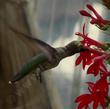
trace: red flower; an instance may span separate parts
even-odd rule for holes
[[[103,56],[99,56],[95,58],[94,57],[94,61],[92,65],[91,64],[87,71],[87,74],[94,74],[94,76],[96,76],[100,73],[98,72],[105,72],[103,73],[107,72],[106,66],[104,62],[105,58],[106,60],[107,55],[101,55]]]
[[[98,55],[95,53],[90,52],[92,51],[84,51],[86,52],[81,52],[79,57],[77,59],[75,63],[75,65],[79,65],[82,61],[82,63],[83,68],[84,70],[86,65],[90,65],[93,61],[93,59]]]
[[[108,76],[110,75],[105,75],[103,76],[95,83],[93,88],[91,89],[94,91],[99,91],[100,89],[100,92],[104,92],[106,96],[107,96],[109,89],[107,80],[107,76]]]
[[[88,109],[89,108],[89,104],[92,103],[93,103],[93,109],[97,109],[99,105],[102,106],[102,109],[106,109],[105,104],[105,100],[108,95],[108,84],[106,79],[107,79],[104,75],[103,77],[96,82],[97,83],[89,82],[88,83],[89,87],[88,88],[90,93],[88,94],[83,94],[76,98],[75,102],[78,103],[79,101],[78,108],[79,109]]]
[[[83,94],[79,96],[78,96],[75,101],[77,104],[79,102],[77,109],[84,109],[82,108],[88,109],[89,105],[92,101],[92,99],[91,94]]]
[[[93,109],[97,109],[100,103],[100,105],[101,105],[103,109],[107,109],[105,107],[105,94],[104,93],[96,92],[95,93],[87,94],[83,94],[76,98],[75,102],[78,103],[79,102],[77,109],[88,109],[89,108],[89,104],[93,102]]]
[[[76,98],[75,102],[78,103],[78,109],[89,109],[89,107],[90,103],[93,107],[93,109],[97,109],[99,106],[99,105],[103,108],[101,109],[106,109],[107,98],[109,98],[108,94],[109,90],[109,83],[107,81],[107,77],[110,76],[110,72],[108,72],[106,66],[104,62],[107,58],[108,59],[110,54],[102,49],[104,45],[104,44],[94,40],[89,37],[88,38],[88,33],[85,33],[85,23],[83,26],[83,31],[82,33],[78,32],[75,34],[83,38],[83,39],[84,40],[80,41],[85,48],[89,50],[87,51],[81,52],[80,55],[77,59],[75,64],[78,65],[82,62],[83,69],[84,69],[86,65],[90,65],[87,71],[87,74],[94,74],[92,75],[96,76],[99,74],[100,78],[99,76],[100,79],[95,82],[87,82],[88,86],[88,89],[89,93],[83,94]],[[81,10],[80,13],[84,16],[90,17],[91,19],[90,23],[93,24],[95,24],[100,27],[105,27],[110,24],[110,21],[106,20],[103,19],[96,11],[92,6],[88,4],[87,7],[90,10],[94,13],[95,17],[94,17],[86,11],[85,10]],[[103,29],[104,31],[104,28],[100,28]]]
[[[90,38],[89,36],[88,38],[88,33],[85,33],[85,23],[83,26],[83,33],[77,32],[75,34],[83,38],[84,39],[80,42],[86,47],[90,47],[89,48],[92,46],[100,47],[104,45],[103,44]]]
[[[81,15],[86,16],[91,18],[91,19],[90,23],[93,24],[95,24],[99,26],[100,27],[104,27],[106,25],[110,24],[110,21],[108,20],[103,19],[98,13],[91,5],[88,4],[86,5],[88,9],[92,11],[94,13],[95,17],[94,17],[86,11],[85,10],[81,10],[80,13]]]
[[[77,32],[76,35],[81,36],[83,39],[84,40],[80,41],[82,43],[84,47],[88,49],[88,51],[82,52],[81,52],[79,57],[77,59],[75,65],[79,65],[82,61],[83,69],[84,69],[86,65],[90,65],[93,61],[94,58],[98,56],[99,56],[99,52],[95,50],[94,51],[91,47],[95,46],[97,48],[101,47],[102,45],[103,47],[103,44],[98,42],[99,41],[96,41],[86,36],[89,35],[85,33],[85,23],[83,26],[83,33]]]

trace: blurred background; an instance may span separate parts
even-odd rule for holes
[[[7,22],[19,31],[29,34],[31,33],[34,37],[42,40],[54,47],[59,47],[63,46],[67,44],[73,40],[78,40],[78,36],[75,36],[75,32],[82,31],[82,24],[86,21],[87,32],[89,32],[91,37],[100,40],[108,40],[99,37],[103,37],[104,33],[100,33],[102,32],[94,26],[90,26],[89,21],[81,16],[78,11],[84,8],[86,3],[92,4],[95,8],[101,14],[106,18],[109,18],[107,9],[98,2],[95,2],[95,0],[16,0],[0,0],[0,56],[0,109],[75,109],[76,105],[74,102],[75,98],[81,93],[82,93],[86,90],[83,82],[94,78],[86,77],[86,73],[83,71],[81,71],[81,66],[75,67],[75,63],[76,55],[63,59],[57,67],[43,73],[43,84],[36,80],[35,75],[30,74],[22,80],[11,86],[8,83],[8,82],[12,76],[17,73],[24,63],[34,55],[39,53],[40,49],[36,45],[36,44],[17,34],[10,30],[11,29],[7,26]]]

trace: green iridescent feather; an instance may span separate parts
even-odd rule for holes
[[[31,58],[21,69],[18,74],[17,74],[13,77],[9,83],[12,82],[10,83],[17,81],[21,79],[25,76],[32,71],[36,69],[36,67],[40,65],[42,63],[47,61],[48,59],[45,55],[44,53],[41,53]]]

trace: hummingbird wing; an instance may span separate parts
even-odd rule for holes
[[[34,37],[30,34],[22,32],[14,27],[10,24],[8,23],[10,22],[5,21],[4,22],[4,18],[0,17],[0,21],[1,19],[4,23],[5,22],[5,23],[10,30],[19,35],[18,38],[24,42],[32,52],[36,52],[37,51],[38,53],[39,49],[41,51],[48,56],[49,59],[53,58],[51,57],[55,55],[55,52],[57,52],[56,49],[51,46],[43,41],[40,40]]]
[[[31,35],[29,35],[20,31],[19,31],[11,26],[9,24],[8,26],[11,30],[21,36],[18,37],[25,42],[23,43],[26,43],[34,52],[37,46],[38,49],[39,47],[41,51],[48,56],[49,59],[51,60],[51,59],[55,54],[57,52],[56,49],[51,46],[43,41],[39,40],[40,39],[35,38]]]

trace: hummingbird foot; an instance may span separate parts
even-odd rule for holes
[[[35,72],[34,72],[36,79],[40,81],[41,84],[42,80],[42,76],[40,68],[37,68]]]

